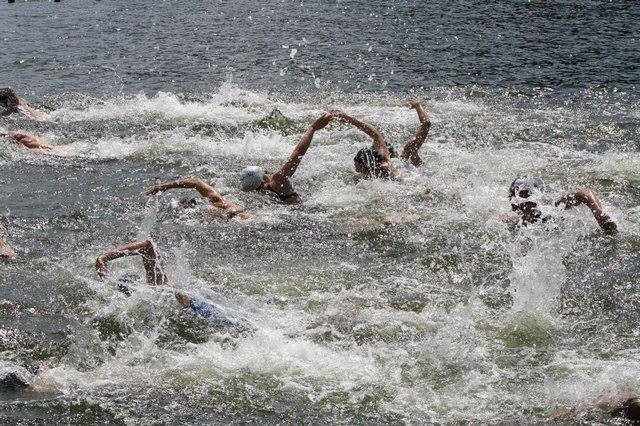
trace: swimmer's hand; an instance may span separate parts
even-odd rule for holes
[[[39,151],[48,151],[52,150],[55,146],[49,144],[42,139],[29,135],[25,133],[8,131],[9,132],[3,132],[4,135],[11,137],[29,149]]]
[[[411,107],[409,108],[416,109],[421,106],[421,102],[416,96],[409,101],[409,105]]]
[[[95,266],[98,274],[102,280],[103,279],[107,276],[108,271],[107,270],[106,264],[102,256],[101,256],[97,258]]]
[[[617,232],[617,226],[610,216],[604,213],[600,200],[596,193],[590,189],[571,191],[559,200],[555,202],[555,206],[557,207],[562,204],[568,209],[583,204],[587,206],[592,212],[599,226],[607,233],[612,234]]]
[[[329,111],[315,121],[311,126],[314,131],[320,130],[327,126],[329,123],[334,117],[334,116],[331,111]]]
[[[170,189],[183,188],[198,188],[198,186],[206,185],[201,179],[195,178],[188,178],[186,179],[178,180],[178,181],[161,184],[154,185],[145,191],[144,195],[153,195]]]
[[[160,184],[159,185],[155,185],[147,189],[143,194],[147,196],[152,195],[162,192],[163,192],[169,189],[166,185]]]
[[[596,219],[599,225],[606,233],[613,234],[617,233],[617,226],[615,222],[606,214],[603,214],[599,216],[596,215]]]

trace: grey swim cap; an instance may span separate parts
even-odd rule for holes
[[[242,170],[241,174],[242,186],[242,190],[247,191],[257,190],[262,184],[263,178],[265,174],[264,170],[260,167],[256,166],[248,166]]]
[[[520,176],[513,181],[510,186],[509,193],[509,198],[528,198],[534,195],[541,193],[544,189],[544,184],[542,180],[534,176]]]

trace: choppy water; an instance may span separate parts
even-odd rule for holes
[[[125,423],[300,422],[311,423],[536,422],[558,409],[579,406],[575,421],[610,423],[607,414],[587,407],[600,396],[640,391],[640,280],[640,210],[638,70],[640,6],[634,2],[394,2],[234,2],[67,1],[57,4],[41,1],[1,4],[0,83],[11,85],[29,101],[51,112],[51,122],[35,122],[19,116],[0,117],[0,128],[32,132],[62,146],[55,155],[38,155],[0,140],[0,230],[24,260],[16,265],[0,264],[0,368],[11,369],[29,362],[49,367],[33,381],[37,394],[0,394],[2,422],[120,422]],[[238,190],[238,172],[246,163],[275,168],[286,158],[308,124],[328,108],[337,107],[375,123],[396,146],[412,136],[418,123],[414,111],[395,105],[413,93],[423,98],[433,122],[420,169],[401,165],[402,182],[365,181],[355,178],[351,158],[368,140],[357,131],[335,122],[318,134],[292,181],[305,203],[290,208]],[[115,291],[114,277],[141,269],[138,258],[113,263],[111,281],[100,283],[93,269],[94,258],[108,247],[152,236],[167,262],[167,273],[190,291],[253,325],[255,333],[213,327],[177,306],[171,292],[138,283],[131,299]],[[616,237],[603,235],[586,209],[563,213],[559,226],[509,230],[499,219],[509,208],[505,193],[511,180],[521,172],[540,174],[554,196],[570,188],[593,187],[620,227]],[[172,201],[188,194],[175,192],[151,199],[141,194],[150,184],[189,175],[200,176],[258,217],[246,224],[211,221],[202,210],[188,213],[171,208]],[[291,120],[274,130],[259,123],[276,108]]]

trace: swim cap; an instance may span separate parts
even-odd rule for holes
[[[635,397],[625,400],[619,407],[614,410],[611,414],[616,417],[624,417],[635,422],[640,421],[640,398]]]
[[[14,90],[8,87],[0,86],[0,103],[4,108],[11,109],[16,109],[19,105],[19,99]]]
[[[353,160],[358,163],[370,177],[389,178],[387,170],[383,169],[382,166],[384,159],[378,152],[370,148],[363,148],[359,150]]]
[[[12,372],[0,379],[0,390],[11,391],[18,391],[27,389],[30,385],[23,380],[23,379],[19,377],[17,373]]]
[[[528,198],[535,194],[542,192],[544,189],[544,184],[542,180],[534,176],[520,176],[513,181],[510,186],[509,191],[509,197],[510,199],[515,197],[520,198]]]
[[[245,191],[257,190],[262,184],[263,179],[264,175],[264,171],[261,167],[255,166],[249,166],[242,170],[241,175],[242,185],[242,189]]]

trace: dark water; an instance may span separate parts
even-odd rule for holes
[[[223,422],[386,423],[507,423],[540,422],[556,410],[577,406],[572,422],[611,423],[609,414],[593,406],[599,397],[639,393],[640,228],[639,121],[640,6],[635,2],[336,2],[235,2],[65,1],[58,3],[35,1],[1,4],[0,83],[12,86],[31,103],[50,113],[49,121],[34,121],[22,116],[0,116],[0,128],[32,132],[60,146],[51,156],[31,153],[5,139],[0,140],[0,231],[23,260],[17,264],[0,264],[0,370],[6,371],[37,362],[46,370],[32,381],[37,393],[0,393],[0,419],[6,423],[219,423]],[[352,156],[368,139],[338,122],[319,133],[292,181],[305,202],[287,208],[239,190],[238,171],[249,163],[275,169],[288,155],[308,124],[326,109],[337,107],[376,124],[396,146],[413,136],[418,122],[414,112],[401,105],[413,94],[421,97],[434,122],[418,168],[399,165],[403,178],[400,182],[362,181],[353,176]],[[115,291],[115,277],[141,269],[137,258],[113,262],[108,282],[99,281],[92,267],[98,253],[134,239],[152,237],[165,259],[168,274],[193,294],[216,304],[230,316],[247,320],[254,332],[216,327],[179,308],[170,291],[136,283],[130,299]],[[559,213],[555,226],[511,230],[499,220],[509,209],[505,189],[518,173],[540,174],[553,198],[572,188],[592,187],[621,229],[617,237],[603,235],[587,209]],[[141,194],[153,182],[197,174],[257,216],[247,224],[211,220],[204,209],[184,213],[171,206],[188,191],[149,198]],[[288,119],[273,130],[260,122],[276,108]]]

